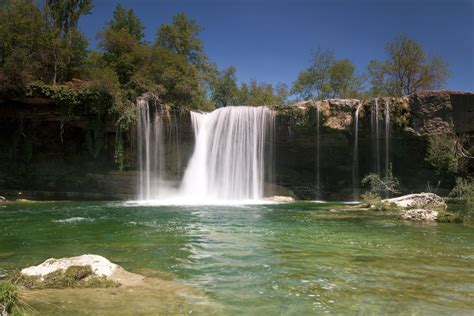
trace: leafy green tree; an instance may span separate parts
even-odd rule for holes
[[[199,37],[199,33],[204,29],[193,19],[188,18],[184,13],[179,13],[173,17],[173,24],[164,24],[160,26],[157,35],[156,44],[161,47],[166,48],[177,54],[186,56],[189,62],[198,66],[206,62],[207,57],[204,53],[203,44]]]
[[[311,66],[307,70],[300,72],[297,79],[293,85],[292,93],[300,95],[304,100],[317,99],[321,100],[328,98],[330,94],[330,82],[331,68],[335,60],[334,53],[328,50],[324,51],[319,49],[313,53]]]
[[[92,0],[47,0],[46,3],[48,11],[48,16],[51,20],[54,25],[60,32],[64,36],[69,36],[73,30],[77,28],[78,21],[82,15],[89,14],[93,7]]]
[[[363,83],[363,79],[355,74],[355,70],[356,71],[355,67],[350,60],[346,59],[342,59],[334,62],[330,69],[330,74],[329,85],[331,90],[330,94],[332,98],[356,98],[359,94],[362,89]]]
[[[42,16],[40,11],[32,0],[13,0],[1,7],[0,12],[0,88],[1,93],[14,93],[22,90],[27,84],[36,78],[41,69],[39,58],[40,47],[42,46],[42,31],[44,27]]]
[[[199,82],[197,74],[197,69],[188,63],[185,57],[174,53],[167,49],[159,47],[153,47],[150,59],[142,70],[143,77],[149,78],[155,89],[160,95],[163,101],[173,107],[186,108],[200,108],[203,102],[203,96],[199,86]]]
[[[133,12],[133,10],[126,10],[119,3],[114,11],[112,20],[107,22],[107,26],[103,31],[99,33],[99,46],[104,52],[103,58],[106,64],[115,70],[121,85],[128,90],[127,94],[132,98],[136,96],[137,91],[133,91],[133,85],[132,80],[136,75],[139,70],[145,63],[148,59],[151,53],[151,48],[141,42],[143,38],[143,26],[139,19]]]
[[[139,42],[142,42],[144,37],[144,26],[135,14],[134,15],[133,9],[126,9],[119,4],[115,8],[113,15],[113,19],[107,22],[108,28],[113,31],[120,32],[124,30]]]
[[[399,35],[387,44],[385,48],[387,55],[387,59],[383,61],[373,60],[368,64],[368,71],[372,87],[372,92],[376,95],[382,95],[399,96],[413,93],[424,90],[435,89],[442,87],[445,83],[446,78],[450,75],[446,61],[439,56],[427,57],[421,44],[409,38],[405,35]]]
[[[236,81],[236,68],[232,66],[227,68],[220,72],[217,79],[212,87],[212,99],[215,103],[217,107],[224,107],[230,105],[236,105],[238,98],[238,94],[239,92]]]
[[[240,88],[238,92],[237,102],[235,102],[239,105],[249,105],[249,89],[247,84],[246,83],[242,83]]]
[[[297,80],[293,83],[292,93],[298,95],[305,100],[321,100],[331,98],[350,98],[358,96],[363,87],[363,78],[357,75],[355,71],[355,66],[347,59],[337,60],[331,50],[323,51],[319,49],[312,55],[312,65],[306,70],[299,73]]]
[[[47,64],[48,71],[44,72],[50,76],[44,79],[55,84],[59,81],[69,80],[75,76],[80,76],[81,69],[87,56],[87,49],[88,41],[79,30],[77,26],[81,15],[89,14],[93,6],[92,0],[47,0],[44,12],[46,19],[46,27],[44,31],[45,47],[46,53],[43,53],[43,63]]]

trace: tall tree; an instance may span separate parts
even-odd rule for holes
[[[79,20],[82,15],[89,14],[93,7],[92,0],[47,0],[46,3],[49,15],[53,23],[57,29],[61,32],[63,36],[68,36],[72,30],[76,29]]]
[[[38,9],[33,0],[12,0],[1,7],[0,12],[0,90],[8,93],[20,90],[29,82],[36,79],[41,67],[39,59],[40,49],[42,45],[42,33],[44,25],[40,10]]]
[[[126,9],[120,4],[118,4],[115,9],[113,13],[113,19],[107,22],[109,29],[119,32],[122,30],[124,30],[139,42],[142,42],[144,37],[144,26],[134,12],[133,9]]]
[[[47,22],[46,29],[44,33],[46,39],[51,50],[43,53],[43,59],[49,66],[52,84],[56,84],[58,79],[65,80],[71,79],[74,75],[78,75],[80,69],[84,64],[87,53],[87,40],[79,30],[77,26],[81,15],[89,14],[93,6],[92,0],[46,0],[45,15]]]
[[[236,105],[238,98],[238,88],[236,82],[236,68],[232,66],[220,72],[216,81],[213,85],[212,90],[212,99],[216,104],[217,107],[224,107],[230,105]]]
[[[372,92],[377,95],[384,95],[399,96],[414,93],[419,91],[439,88],[443,86],[449,74],[448,66],[445,60],[437,56],[427,57],[421,44],[413,40],[402,34],[396,37],[386,45],[385,50],[387,54],[387,59],[383,61],[373,60],[368,64],[368,71],[372,86]]]
[[[329,98],[347,98],[356,97],[361,91],[363,87],[363,77],[357,75],[355,67],[349,59],[336,59],[333,52],[329,50],[323,51],[320,49],[313,53],[312,62],[311,66],[306,70],[301,72],[293,85],[292,94],[298,94],[302,99],[309,100],[321,100]]]
[[[311,66],[307,70],[300,72],[297,79],[293,85],[292,93],[300,95],[304,100],[313,99],[325,99],[329,97],[330,93],[330,82],[331,68],[335,61],[334,53],[329,50],[323,51],[319,49],[313,53]]]
[[[330,78],[329,82],[330,90],[330,96],[333,98],[353,98],[357,97],[359,93],[362,89],[363,83],[363,78],[356,75],[356,68],[349,59],[342,59],[334,62],[330,69]]]
[[[144,63],[147,57],[147,53],[148,47],[141,43],[143,36],[143,25],[137,16],[133,12],[133,10],[126,10],[119,3],[114,10],[113,18],[107,22],[106,27],[99,35],[100,41],[99,46],[104,52],[104,59],[107,64],[114,69],[123,87],[129,85],[133,77],[138,70]]]
[[[188,18],[184,13],[179,13],[173,17],[173,24],[165,24],[161,25],[158,31],[156,41],[157,45],[168,49],[180,55],[186,56],[191,63],[198,66],[206,62],[207,57],[204,53],[203,44],[199,37],[199,33],[204,29],[193,19]]]

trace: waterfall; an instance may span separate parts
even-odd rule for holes
[[[371,129],[372,157],[373,161],[372,166],[373,172],[380,175],[380,138],[379,109],[378,100],[376,97],[375,102],[375,106],[372,106],[371,117]]]
[[[151,107],[147,99],[137,99],[137,144],[139,172],[138,187],[139,199],[144,200],[156,199],[159,197],[160,187],[164,173],[164,162],[165,164],[164,151],[163,120],[161,114],[161,108]]]
[[[353,160],[353,172],[352,176],[353,188],[353,200],[358,202],[359,198],[359,146],[359,142],[358,138],[359,132],[358,128],[359,124],[359,112],[363,104],[359,104],[356,109],[354,113],[354,137]]]
[[[390,104],[388,100],[386,100],[385,103],[385,173],[386,177],[388,177],[390,169],[390,153],[389,149],[390,145]]]
[[[316,199],[320,200],[320,108],[318,103],[316,103]]]
[[[254,107],[236,106],[217,109],[210,113],[203,113],[191,112],[192,123],[196,140],[193,154],[186,170],[180,190],[179,197],[188,200],[206,202],[216,200],[257,200],[263,198],[264,190],[265,165],[267,148],[266,144],[273,141],[268,139],[273,127],[273,114],[267,107]]]

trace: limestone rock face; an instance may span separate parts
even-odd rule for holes
[[[353,122],[353,114],[361,102],[360,100],[354,99],[328,99],[330,100],[319,101],[315,104],[320,107],[320,110],[325,119],[323,125],[329,128],[342,131],[346,131],[350,130]]]
[[[439,196],[433,193],[420,193],[416,194],[411,194],[395,198],[383,200],[384,202],[393,203],[400,207],[405,208],[421,208],[425,209],[440,208],[446,211],[447,207],[446,202]]]
[[[402,218],[406,220],[423,221],[436,221],[438,216],[438,212],[437,211],[421,209],[409,209],[411,210],[407,210],[403,215],[402,213]]]
[[[42,277],[53,272],[60,270],[65,270],[71,266],[90,266],[95,275],[101,277],[110,277],[119,266],[111,262],[102,256],[87,254],[79,256],[59,259],[51,258],[36,266],[32,266],[21,270],[21,273],[30,276],[38,276]]]

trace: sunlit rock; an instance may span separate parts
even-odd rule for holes
[[[404,212],[406,213],[402,214],[402,218],[406,220],[423,221],[436,221],[438,216],[438,212],[437,211],[421,209],[411,209],[406,211]]]
[[[447,210],[447,205],[443,198],[433,193],[418,193],[416,194],[411,194],[395,198],[383,200],[382,202],[393,203],[400,207],[404,208],[433,209],[433,208],[438,209]]]
[[[101,256],[89,254],[79,256],[59,259],[51,258],[36,266],[32,266],[21,270],[21,273],[28,276],[37,276],[44,277],[44,276],[59,270],[65,270],[72,266],[90,266],[94,274],[99,277],[110,277],[116,270],[119,266],[111,262],[107,259]]]

